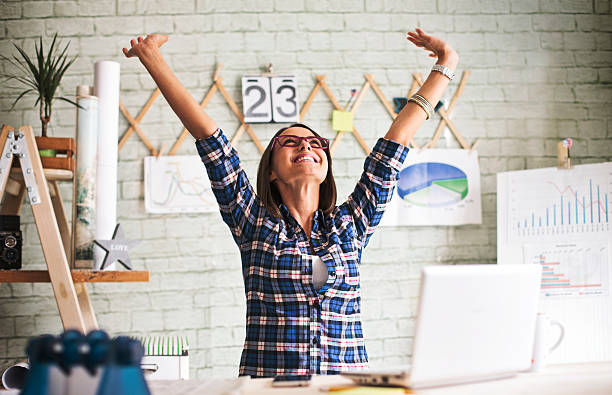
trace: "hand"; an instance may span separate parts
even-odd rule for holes
[[[458,60],[458,55],[452,47],[444,41],[436,37],[425,34],[423,30],[416,28],[414,32],[407,32],[407,39],[417,46],[425,49],[431,52],[429,56],[440,60],[444,62],[451,62],[451,64],[444,64],[450,67],[454,68]]]
[[[123,52],[126,57],[130,58],[135,56],[140,58],[147,53],[152,50],[158,49],[160,47],[166,42],[168,41],[168,36],[159,34],[150,34],[144,39],[140,36],[130,41],[131,47],[129,50],[127,48],[123,48]]]

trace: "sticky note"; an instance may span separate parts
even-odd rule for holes
[[[353,113],[350,112],[334,110],[332,114],[332,129],[337,131],[350,132],[353,130]]]
[[[340,387],[327,389],[329,394],[338,395],[400,395],[409,394],[413,392],[407,389],[395,387],[384,387],[362,386],[358,386],[356,387],[350,387],[344,388]]]

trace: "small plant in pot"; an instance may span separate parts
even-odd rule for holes
[[[14,109],[16,104],[24,97],[31,95],[36,96],[34,107],[39,106],[39,110],[41,125],[41,137],[36,138],[39,149],[40,157],[55,157],[57,152],[67,152],[70,157],[74,149],[74,139],[68,139],[47,137],[47,128],[51,119],[53,102],[61,99],[78,107],[77,103],[65,97],[57,96],[59,86],[62,78],[68,69],[76,60],[77,56],[69,58],[67,54],[68,44],[60,50],[61,43],[57,39],[56,33],[47,52],[46,53],[41,36],[35,47],[36,56],[31,58],[23,48],[13,43],[19,54],[9,57],[0,54],[0,58],[6,65],[4,73],[0,74],[5,80],[17,82],[20,87],[10,87],[21,91],[13,103],[10,110]],[[59,168],[56,166],[46,166],[43,158],[43,166]],[[59,166],[60,169],[66,166]]]

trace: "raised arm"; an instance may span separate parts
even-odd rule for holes
[[[216,123],[212,120],[189,93],[172,71],[160,53],[159,49],[164,43],[168,41],[168,36],[157,34],[150,34],[144,39],[140,36],[130,41],[131,49],[123,48],[123,52],[127,58],[138,57],[154,80],[163,95],[184,126],[196,140],[211,136],[216,131],[217,127]]]
[[[395,141],[404,145],[408,145],[419,128],[427,117],[426,112],[415,102],[409,101],[395,119],[384,138]],[[438,38],[425,34],[422,30],[417,28],[414,32],[408,32],[407,39],[417,46],[422,47],[431,52],[429,56],[437,59],[436,64],[448,67],[453,73],[458,63],[458,56],[456,52],[450,45]],[[431,72],[417,93],[428,101],[434,109],[451,79],[439,72]]]

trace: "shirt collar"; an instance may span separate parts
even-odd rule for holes
[[[285,221],[293,226],[297,226],[298,224],[294,217],[293,217],[284,203],[281,203],[279,206],[280,213]],[[324,214],[322,210],[318,209],[315,213],[314,218],[313,229],[314,231],[318,230],[320,224],[324,224]]]

